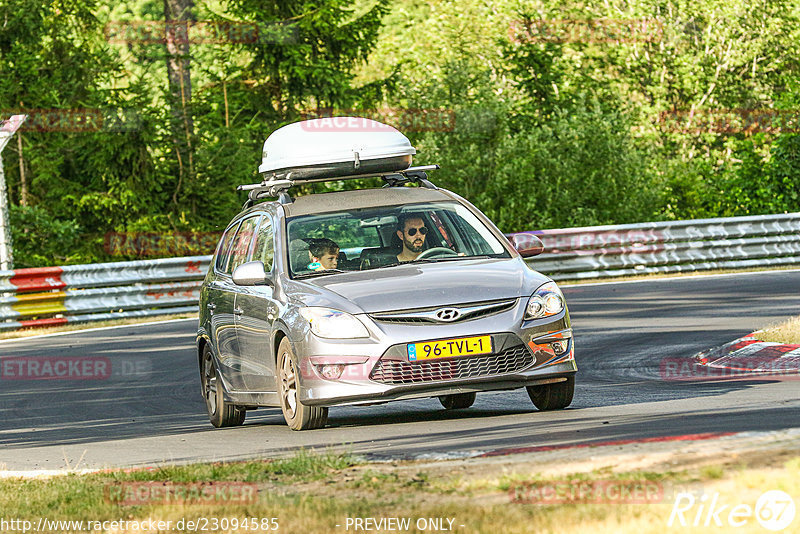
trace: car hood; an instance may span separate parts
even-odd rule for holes
[[[527,267],[521,258],[505,259],[481,259],[404,265],[387,268],[325,276],[303,281],[321,290],[307,293],[306,305],[336,306],[340,299],[332,298],[330,304],[323,303],[325,293],[333,293],[357,306],[360,310],[352,310],[351,306],[340,306],[351,310],[372,313],[388,311],[451,305],[525,296],[529,296],[537,287],[550,279]]]

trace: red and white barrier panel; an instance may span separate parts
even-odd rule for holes
[[[75,322],[85,322],[118,318],[192,312],[197,310],[201,282],[209,266],[210,256],[191,257],[40,268],[0,271],[0,331],[31,327],[50,326]]]

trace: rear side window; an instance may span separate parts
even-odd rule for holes
[[[274,237],[272,223],[269,217],[265,216],[262,220],[257,233],[255,248],[253,253],[252,260],[262,261],[267,272],[271,270],[273,262],[274,251]]]
[[[260,216],[256,216],[244,220],[239,228],[234,239],[231,251],[231,260],[225,272],[229,274],[239,266],[247,261],[254,241],[256,226]]]
[[[237,224],[230,226],[221,239],[217,252],[215,267],[216,270],[222,272],[226,272],[226,269],[230,255],[230,246],[233,238],[239,225]]]

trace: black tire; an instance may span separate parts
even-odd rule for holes
[[[544,411],[562,409],[570,405],[573,399],[575,383],[575,376],[571,375],[567,377],[566,381],[536,386],[527,386],[526,388],[529,396],[534,405],[540,410]]]
[[[246,414],[245,409],[225,401],[221,386],[221,381],[218,369],[216,367],[211,347],[207,344],[204,349],[201,370],[201,384],[207,410],[211,424],[217,428],[243,425]]]
[[[327,422],[328,412],[328,407],[308,406],[300,402],[298,392],[299,384],[296,360],[292,351],[288,338],[284,338],[279,345],[277,361],[278,389],[281,408],[287,425],[293,430],[310,430],[324,427]]]
[[[447,410],[466,409],[473,405],[476,399],[476,395],[475,391],[470,393],[465,393],[448,395],[438,396],[439,400],[443,407]]]

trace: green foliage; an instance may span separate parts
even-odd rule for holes
[[[191,161],[178,164],[164,45],[157,42],[109,43],[105,36],[108,22],[163,21],[164,7],[160,0],[55,0],[0,0],[0,115],[19,110],[97,110],[106,120],[100,128],[82,132],[27,127],[22,133],[22,157],[29,194],[23,199],[17,142],[9,143],[3,154],[13,212],[17,267],[118,259],[102,249],[107,232],[213,232],[221,230],[245,199],[235,186],[256,181],[262,141],[278,127],[319,111],[391,109],[419,152],[415,164],[441,163],[433,181],[473,201],[506,231],[598,224],[783,212],[797,210],[800,162],[796,112],[781,131],[711,131],[688,115],[723,110],[797,110],[800,105],[800,5],[797,0],[640,0],[626,3],[549,0],[397,0],[317,1],[209,0],[195,1],[194,20],[253,24],[259,29],[255,39],[190,43],[191,96]],[[609,24],[622,20],[646,20],[650,30],[630,34]],[[365,185],[354,181],[299,188],[297,194]],[[571,19],[584,33],[558,34]],[[108,120],[120,111],[128,118],[121,122]],[[194,172],[179,171],[191,163]]]
[[[421,33],[440,26],[452,45],[440,53],[439,42],[427,48],[417,42],[395,103],[410,106],[446,107],[456,112],[456,129],[414,137],[427,162],[442,163],[439,181],[469,198],[507,230],[794,211],[797,172],[792,132],[705,131],[686,120],[692,109],[708,112],[727,110],[746,118],[774,107],[797,110],[798,50],[797,1],[752,2],[719,0],[618,3],[592,3],[543,0],[522,3],[502,2],[482,10],[486,17],[464,20],[456,13],[461,3],[444,0],[422,4],[409,0],[402,5]],[[486,29],[486,19],[505,24],[505,35]],[[472,23],[483,39],[457,31]],[[471,125],[475,116],[491,117],[477,128]],[[633,27],[614,23],[639,20],[647,24]],[[383,34],[396,50],[398,36]],[[797,127],[797,113],[789,126]],[[480,8],[478,0],[469,7]]]
[[[492,130],[471,129],[466,125],[448,135],[430,135],[421,142],[428,153],[447,163],[439,181],[451,187],[461,185],[458,189],[483,210],[505,231],[627,222],[654,218],[661,194],[658,178],[647,161],[647,151],[638,148],[630,136],[626,117],[619,112],[614,117],[600,109],[596,101],[582,103],[570,109],[555,108],[551,118],[538,124],[512,129],[495,121],[493,136],[486,133]]]
[[[343,107],[383,97],[382,84],[374,81],[363,93],[352,86],[353,70],[371,50],[387,6],[383,1],[358,14],[345,1],[318,3],[301,0],[287,2],[233,1],[224,5],[204,4],[197,8],[201,20],[256,23],[261,30],[257,42],[193,43],[191,47],[192,100],[189,108],[194,123],[190,161],[175,162],[174,114],[170,111],[164,47],[157,42],[106,43],[104,36],[107,24],[123,20],[136,24],[163,19],[162,3],[149,0],[104,4],[99,0],[63,0],[44,4],[27,0],[11,3],[0,0],[0,19],[5,21],[0,39],[0,111],[58,110],[68,119],[58,127],[22,129],[22,157],[29,194],[23,199],[17,144],[8,145],[4,154],[12,204],[37,207],[36,225],[48,230],[57,222],[80,230],[80,252],[66,247],[72,242],[65,240],[58,251],[21,246],[16,253],[17,266],[117,259],[101,248],[107,232],[147,232],[212,231],[220,229],[240,207],[245,198],[234,187],[255,180],[261,145],[272,130],[320,107]],[[77,133],[70,123],[77,110],[88,110],[107,119],[100,125]],[[121,124],[107,122],[113,111],[129,117]],[[178,172],[179,165],[194,167],[195,173]]]
[[[629,123],[623,114],[604,111],[596,101],[573,105],[571,109],[555,108],[552,118],[536,127],[522,131],[507,139],[500,151],[495,183],[501,190],[484,202],[491,202],[501,224],[510,231],[519,228],[546,228],[633,222],[655,218],[654,207],[659,205],[660,186],[648,163],[646,150],[638,148],[629,133]]]
[[[496,92],[492,68],[466,56],[449,62],[439,79],[409,85],[405,97],[411,108],[431,108],[444,104],[455,116],[454,127],[415,136],[419,152],[425,156],[425,162],[442,164],[443,169],[435,174],[436,182],[463,195],[478,206],[505,231],[641,221],[656,218],[663,193],[662,179],[656,173],[651,161],[654,146],[651,140],[636,139],[630,134],[634,121],[618,100],[580,92],[545,90],[554,83],[551,76],[546,84],[520,82],[521,92],[513,93],[514,99]],[[538,72],[543,63],[538,55],[520,51],[506,44],[509,73]]]
[[[29,193],[28,199],[23,199],[17,142],[11,143],[4,152],[6,174],[12,194],[11,202],[20,206],[12,215],[12,220],[22,221],[23,227],[14,226],[16,266],[49,265],[80,261],[93,261],[101,257],[101,235],[111,229],[123,227],[139,214],[153,208],[159,185],[147,147],[152,140],[144,95],[134,95],[130,102],[124,101],[119,93],[107,87],[113,77],[119,75],[121,67],[115,55],[102,40],[102,25],[94,15],[99,3],[85,0],[68,0],[47,3],[23,0],[9,4],[0,2],[0,18],[8,24],[0,37],[0,108],[4,112],[32,110],[28,121],[17,135],[22,138],[22,156]],[[76,119],[82,113],[95,119],[91,127],[82,129]],[[44,121],[47,115],[61,117],[57,122]],[[118,110],[126,120],[113,120]]]
[[[757,137],[741,144],[734,155],[740,162],[733,171],[725,175],[724,182],[725,194],[719,196],[722,200],[719,207],[716,211],[724,215],[731,214],[749,214],[753,215],[796,211],[800,194],[800,137],[796,134],[783,134],[767,147],[769,151],[765,158],[758,151]]]
[[[12,206],[10,216],[16,268],[36,267],[77,263],[91,259],[82,244],[81,227],[72,220],[60,220],[55,218],[46,210],[41,207]]]
[[[331,0],[324,2],[301,0],[286,2],[264,2],[260,0],[231,0],[225,13],[233,19],[258,23],[260,28],[264,28],[264,38],[247,45],[247,64],[239,71],[256,81],[250,92],[260,104],[260,111],[273,120],[291,119],[293,113],[308,111],[318,107],[351,106],[359,99],[351,84],[352,72],[356,62],[365,60],[376,39],[382,17],[387,11],[387,0],[379,0],[365,13],[357,15],[347,0]]]

